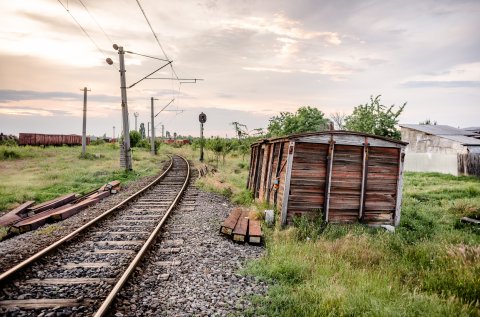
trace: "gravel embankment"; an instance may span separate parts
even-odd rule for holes
[[[252,277],[239,275],[239,271],[247,260],[258,258],[265,251],[263,247],[235,243],[227,239],[219,233],[219,225],[226,218],[232,207],[226,199],[216,194],[202,192],[191,188],[177,211],[169,219],[162,234],[137,271],[127,284],[116,301],[112,316],[243,316],[245,311],[253,308],[249,298],[253,295],[264,295],[267,290],[267,284]],[[180,248],[179,253],[164,253],[167,248]],[[194,201],[196,205],[194,209],[188,204]],[[167,273],[168,279],[164,280]]]

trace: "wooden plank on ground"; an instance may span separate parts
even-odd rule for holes
[[[27,209],[35,203],[34,201],[27,201],[9,212],[0,217],[0,226],[9,226],[19,221],[24,217],[22,216],[26,216],[27,210]]]
[[[236,225],[238,220],[240,217],[242,213],[242,209],[240,208],[235,208],[225,220],[222,225],[220,230],[222,234],[231,235]]]
[[[73,205],[68,204],[57,208],[44,211],[22,220],[15,224],[12,228],[12,230],[21,233],[30,231],[34,230],[47,223],[48,219],[50,218],[52,214],[61,210],[68,208]]]
[[[59,207],[64,205],[74,200],[75,200],[76,193],[71,193],[49,201],[40,204],[32,207],[28,208],[28,210],[33,212],[36,214],[41,212],[47,210]]]
[[[241,215],[236,224],[232,234],[233,234],[233,240],[239,242],[246,242],[247,237],[248,233],[248,223],[249,225],[248,211],[243,211]]]
[[[248,242],[251,243],[256,244],[260,244],[262,240],[262,233],[260,223],[258,220],[255,220],[251,219],[250,221],[249,219],[248,238]]]
[[[58,220],[62,220],[70,217],[75,214],[91,205],[92,205],[99,201],[99,199],[95,198],[93,199],[88,199],[77,204],[71,206],[67,208],[59,210],[51,214],[51,218],[58,221]]]
[[[462,217],[461,220],[461,222],[466,223],[474,224],[476,225],[480,225],[480,220],[479,220],[472,218],[466,217]]]

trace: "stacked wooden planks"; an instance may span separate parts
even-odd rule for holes
[[[33,206],[33,201],[25,203],[6,214],[0,217],[0,225],[5,226],[10,226],[10,233],[21,233],[33,230],[49,222],[53,222],[66,219],[115,192],[120,188],[120,181],[113,181],[104,185],[97,191],[92,192],[80,198],[75,194],[68,194],[40,204]]]
[[[221,233],[229,237],[234,241],[243,243],[247,242],[251,244],[261,244],[262,238],[261,226],[259,221],[250,217],[249,211],[241,208],[236,208],[232,210],[232,211],[222,224],[220,230]]]

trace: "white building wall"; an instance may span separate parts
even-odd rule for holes
[[[404,171],[421,172],[436,172],[450,174],[458,176],[458,169],[457,154],[429,153],[422,153],[406,152],[404,166]]]

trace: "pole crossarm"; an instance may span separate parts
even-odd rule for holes
[[[137,55],[149,58],[163,61],[167,62],[171,62],[169,60],[156,57],[151,56],[138,53],[137,53],[130,51],[125,51],[125,52],[130,54]]]
[[[136,82],[128,87],[126,88],[131,88],[137,84],[145,79],[149,79],[147,78],[152,75],[165,67],[171,64],[174,61],[169,61],[169,62],[157,69],[141,79]]]
[[[170,102],[161,109],[155,116],[156,117],[168,107],[175,99],[174,97]]]
[[[205,79],[193,78],[179,78],[161,77],[150,77],[145,79],[165,80],[169,80],[186,81],[191,81],[195,82],[199,81],[203,81]]]

